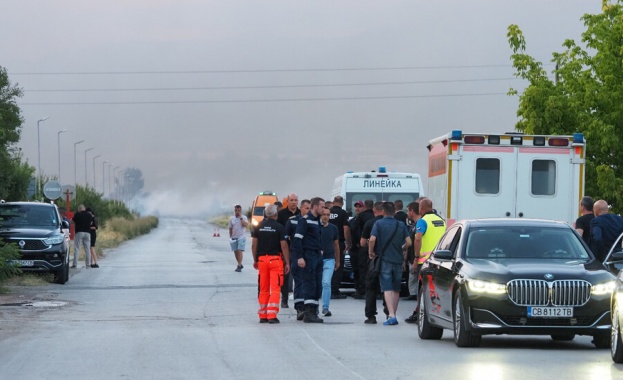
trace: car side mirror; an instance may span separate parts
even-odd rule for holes
[[[438,260],[444,260],[449,261],[453,259],[453,254],[451,251],[447,250],[437,250],[439,251],[434,251],[433,254],[434,258]]]

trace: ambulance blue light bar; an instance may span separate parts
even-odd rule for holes
[[[583,133],[574,133],[573,136],[573,143],[584,143],[584,138]]]
[[[387,171],[385,166],[380,166],[378,172],[381,173],[386,173]]]
[[[451,140],[461,140],[462,138],[462,131],[460,130],[452,130],[451,135]]]

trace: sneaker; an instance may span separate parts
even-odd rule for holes
[[[243,267],[239,265],[235,270],[235,272],[241,272],[242,268]]]
[[[376,324],[377,322],[375,317],[369,317],[363,322],[366,324]]]
[[[396,317],[391,317],[382,324],[387,325],[398,325],[398,321],[397,321]]]
[[[417,314],[413,313],[412,315],[405,319],[405,321],[406,323],[415,324],[418,322],[418,318]]]
[[[269,323],[269,320],[265,318],[260,318],[259,323]]]
[[[287,302],[281,302],[281,308],[289,308],[289,306]]]
[[[92,264],[91,267],[92,268],[99,268],[99,266],[96,262],[96,264]]]
[[[323,316],[328,317],[330,317],[332,315],[330,311],[327,309],[323,309],[322,312]]]
[[[277,318],[272,318],[274,319],[269,319],[268,322],[270,324],[276,324],[280,323],[279,319]]]
[[[344,299],[348,297],[344,294],[338,293],[334,293],[336,294],[331,294],[331,299]]]

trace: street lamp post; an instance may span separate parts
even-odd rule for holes
[[[101,155],[97,155],[92,158],[93,162],[93,190],[96,191],[96,177],[95,162],[97,158],[101,157]]]
[[[76,149],[77,145],[84,142],[84,140],[77,141],[79,142],[74,143],[74,191],[77,191],[77,183],[76,158]]]
[[[38,166],[37,171],[38,169],[38,175],[36,179],[36,189],[35,193],[37,196],[38,192],[38,189],[37,182],[39,182],[39,177],[41,177],[40,162],[40,123],[50,118],[48,117],[44,117],[46,118],[40,119],[37,122],[37,133],[38,153]]]
[[[61,179],[61,163],[60,136],[63,133],[68,131],[65,129],[58,131],[58,181],[62,186]]]
[[[105,164],[109,162],[105,160],[105,161],[102,162],[102,195],[104,198],[105,192]]]
[[[109,199],[111,196],[111,183],[112,181],[111,177],[111,173],[112,163],[109,163],[108,169],[109,179],[108,190],[109,190],[108,195]]]
[[[95,149],[91,147],[91,148],[86,149],[84,153],[85,157],[84,159],[85,175],[85,188],[88,188],[88,184],[87,169],[87,153],[92,150]]]
[[[116,200],[118,197],[118,180],[116,172],[120,167],[121,166],[115,166],[113,169],[113,176],[115,180],[115,193],[114,199]]]

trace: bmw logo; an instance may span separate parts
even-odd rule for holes
[[[23,249],[26,244],[27,243],[23,240],[20,240],[18,243],[19,247]]]
[[[547,280],[552,280],[554,279],[554,275],[550,273],[548,273],[544,275],[544,278]]]

